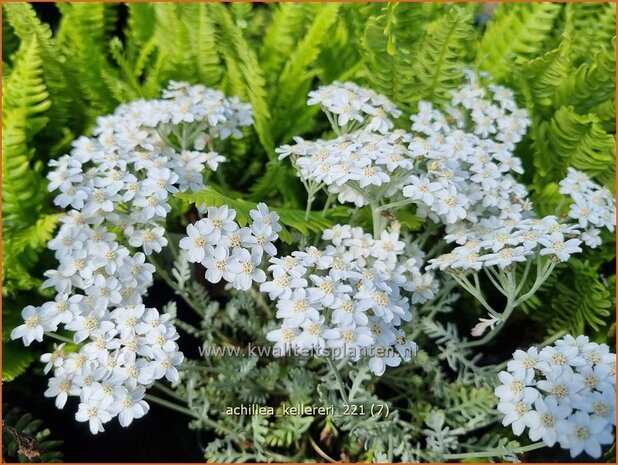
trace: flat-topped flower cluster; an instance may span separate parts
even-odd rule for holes
[[[270,332],[267,336],[283,353],[296,350],[310,350],[318,355],[326,349],[333,358],[348,358],[356,362],[367,355],[370,370],[382,376],[387,366],[398,366],[403,361],[409,361],[416,348],[415,343],[407,338],[405,333],[400,327],[401,323],[413,319],[409,303],[423,303],[433,298],[438,284],[432,273],[422,273],[423,252],[400,239],[399,230],[383,231],[379,238],[375,239],[360,228],[347,225],[338,225],[324,231],[322,238],[327,243],[322,248],[310,247],[287,256],[271,258],[269,268],[272,278],[261,285],[259,289],[276,302],[277,316],[281,321],[281,328]]]
[[[612,431],[616,424],[616,381],[615,377],[616,357],[614,353],[610,353],[608,345],[593,343],[586,336],[573,337],[568,335],[545,348],[530,347],[527,351],[518,350],[513,354],[514,359],[508,362],[507,369],[499,374],[501,385],[496,388],[495,393],[499,400],[498,410],[504,415],[503,424],[512,427],[514,433],[519,436],[527,428],[530,439],[534,441],[542,440],[550,448],[557,443],[563,448],[568,449],[573,458],[584,451],[593,458],[601,457],[602,445],[612,444],[613,438]]]
[[[248,290],[254,282],[260,283],[265,281],[266,275],[260,267],[265,253],[273,257],[277,252],[273,242],[277,240],[281,226],[278,222],[279,216],[274,212],[270,212],[264,203],[260,203],[257,207],[249,212],[253,221],[249,227],[240,227],[235,220],[236,211],[225,206],[219,207],[208,207],[205,218],[187,226],[187,236],[180,241],[180,248],[187,250],[187,258],[189,262],[202,264],[206,269],[205,278],[212,283],[217,283],[222,279],[232,284],[235,289]]]
[[[143,298],[153,281],[154,266],[147,262],[148,256],[166,246],[165,220],[171,208],[168,196],[179,191],[198,190],[204,187],[205,172],[216,169],[225,158],[212,150],[214,140],[241,135],[240,128],[252,123],[250,108],[236,99],[227,99],[221,92],[203,87],[172,82],[161,100],[140,100],[120,107],[111,115],[99,118],[92,137],[81,137],[74,142],[72,152],[51,163],[49,190],[59,190],[55,204],[68,210],[56,237],[48,243],[59,262],[59,268],[47,271],[44,287],[53,287],[58,294],[55,299],[39,307],[27,306],[23,312],[24,323],[13,330],[12,339],[21,338],[25,345],[42,340],[45,332],[69,331],[76,346],[63,344],[41,358],[47,363],[45,372],[53,371],[45,396],[56,397],[57,408],[63,408],[69,395],[79,397],[77,421],[88,421],[93,434],[103,430],[103,425],[117,415],[123,427],[148,412],[148,404],[143,400],[146,388],[162,377],[176,383],[179,377],[176,366],[184,360],[176,342],[179,336],[169,317],[143,305]]]

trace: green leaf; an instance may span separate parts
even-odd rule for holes
[[[414,75],[414,84],[410,87],[414,92],[416,101],[423,99],[440,104],[450,100],[451,91],[460,86],[463,80],[463,59],[466,52],[467,42],[473,32],[471,24],[472,16],[468,11],[455,7],[450,9],[439,19],[428,26],[427,34],[422,43],[413,67]]]
[[[214,18],[219,29],[219,45],[229,74],[228,78],[233,85],[234,94],[247,99],[252,107],[254,119],[254,126],[259,139],[268,157],[272,159],[276,157],[275,149],[270,122],[271,117],[266,97],[266,82],[255,52],[247,42],[240,28],[234,23],[229,11],[221,4],[210,4]]]
[[[13,342],[3,342],[2,355],[2,382],[10,382],[23,373],[37,357],[35,352],[32,350],[23,346],[20,341]]]
[[[39,211],[44,194],[41,185],[43,181],[42,176],[34,170],[31,164],[35,151],[28,145],[33,137],[44,128],[48,121],[46,113],[50,106],[49,95],[42,77],[43,72],[38,42],[35,37],[27,41],[23,41],[15,58],[15,64],[3,88],[3,99],[2,178],[3,200],[2,210],[4,219],[27,222],[32,220],[34,212]]]
[[[554,23],[563,6],[553,3],[500,3],[497,8],[477,48],[476,55],[476,63],[478,67],[491,73],[494,78],[500,79],[506,76],[512,63],[519,58],[530,58],[542,52],[545,40],[548,39],[554,28]]]
[[[538,185],[548,181],[559,181],[565,176],[567,167],[572,166],[587,173],[593,177],[600,176],[611,177],[611,173],[615,173],[615,140],[614,136],[605,132],[594,115],[578,115],[571,106],[560,108],[550,120],[541,122],[538,128],[535,143],[538,153],[534,159],[537,170],[536,175],[539,180],[534,182]]]
[[[220,207],[226,205],[236,211],[236,220],[241,227],[247,225],[251,219],[249,213],[257,204],[238,197],[232,197],[224,195],[213,188],[209,186],[199,192],[193,193],[178,193],[174,196],[185,201],[199,205]],[[280,223],[285,227],[280,233],[280,238],[287,243],[292,243],[292,236],[290,232],[287,228],[294,230],[306,236],[312,233],[318,233],[332,226],[333,222],[317,213],[310,213],[307,220],[305,220],[305,212],[301,210],[290,209],[268,206],[272,211],[276,211],[280,217]]]

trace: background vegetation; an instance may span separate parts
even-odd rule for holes
[[[389,3],[174,4],[170,3],[59,3],[53,8],[34,7],[26,3],[3,4],[2,29],[3,81],[2,204],[3,381],[16,391],[41,370],[36,366],[19,379],[39,354],[7,339],[25,305],[42,303],[50,297],[40,288],[42,272],[54,265],[44,246],[53,235],[61,213],[52,206],[45,179],[48,161],[68,152],[72,139],[89,132],[97,116],[111,112],[120,102],[156,97],[171,78],[213,86],[252,104],[256,122],[244,139],[231,142],[225,151],[231,161],[222,167],[211,202],[240,199],[291,209],[304,209],[304,192],[289,164],[277,162],[274,149],[296,135],[319,136],[329,124],[318,116],[318,108],[305,106],[307,91],[334,80],[351,80],[384,93],[405,111],[400,126],[409,127],[406,118],[423,98],[442,106],[463,80],[463,66],[486,72],[516,91],[520,105],[529,109],[533,125],[516,152],[524,161],[528,186],[539,214],[553,212],[561,200],[557,185],[569,165],[583,171],[615,192],[615,5],[606,3],[501,3],[494,9],[485,4]],[[613,344],[615,329],[615,238],[605,236],[603,245],[563,264],[512,324],[514,329],[527,331],[504,349],[565,330]],[[279,425],[268,444],[292,448],[304,439],[310,425]],[[477,315],[474,308],[453,322],[465,331]],[[180,230],[178,218],[170,218],[170,229]],[[66,442],[59,422],[51,427]],[[438,338],[435,328],[424,328],[430,337]],[[469,399],[475,394],[468,390],[457,394]],[[188,456],[178,449],[175,461]]]

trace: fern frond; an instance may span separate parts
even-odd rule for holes
[[[251,219],[248,211],[257,207],[255,203],[239,198],[232,198],[221,193],[210,186],[199,192],[193,193],[177,193],[175,196],[185,201],[199,205],[219,207],[225,205],[232,209],[236,210],[236,220],[240,226],[245,226]],[[305,218],[305,212],[301,210],[282,208],[271,206],[271,210],[276,211],[280,217],[280,223],[284,226],[283,230],[279,233],[281,240],[287,243],[292,243],[292,236],[287,228],[295,230],[305,236],[311,233],[318,233],[332,226],[332,222],[326,218],[317,213],[311,213],[306,221]]]
[[[241,30],[235,25],[228,9],[223,4],[210,4],[215,21],[220,31],[218,35],[221,49],[229,75],[230,80],[235,82],[235,94],[247,98],[252,107],[254,119],[254,126],[259,139],[266,153],[271,159],[275,157],[275,145],[271,131],[269,106],[267,102],[266,83],[263,72],[260,66],[255,52],[245,38]]]
[[[3,201],[2,211],[4,217],[13,221],[23,221],[27,224],[33,217],[33,213],[40,210],[43,193],[41,188],[42,176],[32,168],[31,164],[34,152],[28,145],[32,138],[46,125],[48,120],[46,113],[50,106],[49,95],[42,77],[42,64],[37,39],[33,38],[22,43],[15,59],[15,65],[3,88],[3,100],[2,177]]]
[[[287,55],[290,51],[294,49],[306,26],[312,19],[314,15],[314,8],[312,4],[301,2],[286,2],[282,3],[272,3],[267,6],[273,9],[271,22],[268,26],[259,53],[259,60],[266,76],[277,76],[285,63]]]
[[[62,13],[62,17],[57,36],[58,45],[64,52],[69,68],[78,72],[79,76],[77,82],[79,90],[88,103],[88,107],[85,111],[91,121],[102,114],[109,113],[118,103],[106,82],[114,78],[119,79],[115,69],[109,63],[107,59],[107,46],[108,10],[104,3],[63,3],[58,5]]]
[[[612,306],[610,292],[599,276],[597,266],[593,266],[583,260],[572,258],[563,270],[554,272],[546,286],[542,287],[527,311],[534,320],[542,322],[548,329],[550,333],[562,330],[566,330],[574,334],[585,334],[588,327],[597,331],[606,326],[611,319],[611,310]]]
[[[8,382],[12,381],[27,370],[28,367],[36,360],[37,356],[36,352],[29,350],[18,341],[16,342],[3,342],[2,347],[2,382]]]
[[[611,39],[615,34],[615,21],[616,17],[615,6],[611,4],[598,2],[579,2],[575,3],[567,3],[564,8],[565,10],[565,17],[564,34],[568,36],[572,39],[572,45],[570,57],[576,65],[589,61],[590,59],[599,48],[610,44]]]
[[[561,107],[549,121],[544,121],[539,124],[538,137],[534,144],[538,151],[534,159],[537,170],[535,176],[546,180],[536,182],[537,186],[546,181],[559,181],[565,176],[567,167],[572,166],[587,173],[593,177],[615,172],[615,140],[614,136],[605,132],[594,115],[578,115],[572,107]]]
[[[463,57],[467,47],[466,43],[472,32],[472,15],[465,10],[453,6],[441,18],[428,26],[427,34],[422,43],[421,48],[417,55],[413,69],[414,73],[414,83],[412,87],[417,100],[425,99],[439,104],[450,100],[450,93],[461,84],[463,77]]]
[[[615,101],[616,52],[614,39],[611,44],[611,48],[604,47],[595,54],[591,63],[584,63],[573,73],[567,74],[557,90],[555,101],[556,107],[563,105],[572,105],[578,113],[584,114],[590,111],[593,107],[609,100]]]
[[[555,97],[558,88],[572,71],[570,56],[571,42],[568,38],[564,38],[556,49],[550,51],[539,57],[533,59],[516,67],[516,75],[521,86],[521,91],[525,96],[527,105],[533,118],[548,117],[553,113]]]
[[[489,72],[495,79],[501,79],[505,77],[512,63],[518,58],[530,58],[542,52],[545,40],[549,37],[554,27],[554,23],[562,9],[562,5],[551,3],[500,3],[498,7],[478,45],[476,63],[478,67]]]
[[[216,43],[215,26],[212,19],[209,14],[206,4],[198,2],[197,6],[195,30],[196,38],[194,45],[194,52],[197,75],[199,82],[207,86],[215,86],[220,82],[222,71],[220,65],[220,58],[217,52]]]
[[[49,25],[40,21],[31,5],[25,2],[15,2],[2,5],[11,26],[21,41],[29,41],[36,37],[42,62],[44,79],[49,92],[53,96],[52,103],[48,111],[49,123],[45,129],[45,136],[50,140],[55,140],[58,134],[62,134],[68,123],[75,133],[82,133],[86,123],[83,117],[85,106],[79,96],[74,93],[79,87],[77,72],[64,64],[66,58],[54,39]]]
[[[273,118],[275,122],[273,126],[275,142],[279,143],[284,142],[280,135],[289,134],[298,134],[317,110],[313,108],[308,108],[306,104],[306,98],[312,81],[317,73],[316,69],[312,66],[320,53],[321,47],[326,41],[337,18],[339,7],[338,3],[330,3],[321,8],[305,34],[294,51],[290,54],[275,86]]]
[[[7,19],[6,15],[2,15],[2,61],[7,64],[12,63],[11,55],[16,52],[19,47],[20,39],[16,36],[12,27],[9,23]]]
[[[406,48],[395,47],[394,45],[397,41],[404,42],[403,38],[398,36],[399,30],[393,22],[394,15],[392,10],[402,6],[404,4],[394,3],[389,3],[380,16],[370,18],[367,23],[361,43],[364,50],[365,72],[368,80],[374,89],[398,103],[409,102],[413,97],[409,89],[414,80],[411,52]]]

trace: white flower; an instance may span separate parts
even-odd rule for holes
[[[304,324],[306,320],[318,321],[320,316],[319,311],[308,302],[306,292],[304,288],[294,289],[294,291],[289,297],[278,300],[277,305],[278,310],[276,316],[283,319],[285,327],[300,327]]]
[[[532,374],[527,374],[523,378],[521,372],[517,373],[514,375],[502,370],[498,375],[499,380],[503,383],[495,389],[495,395],[503,402],[516,402],[526,397],[528,398],[537,396],[539,392],[533,393],[528,392],[532,390],[537,391],[532,387],[528,387],[532,381]]]
[[[153,360],[149,363],[145,371],[147,377],[149,374],[154,380],[166,377],[169,381],[173,383],[177,382],[179,378],[179,374],[176,367],[183,361],[184,357],[181,352],[175,352],[167,353],[160,349],[154,348],[152,351],[152,356]]]
[[[264,282],[266,278],[265,272],[258,267],[256,261],[246,249],[238,249],[238,251],[232,255],[228,268],[233,275],[232,283],[235,288],[241,290],[248,290],[251,286],[253,281],[260,283]]]
[[[444,189],[444,187],[439,183],[429,181],[427,178],[420,178],[416,176],[410,176],[407,181],[408,185],[404,187],[402,192],[404,196],[416,200],[421,201],[430,207],[435,202],[435,193]]]
[[[145,393],[145,388],[141,386],[134,390],[130,391],[125,388],[121,388],[115,397],[114,402],[110,405],[109,409],[118,415],[119,422],[124,428],[130,425],[134,419],[139,419],[148,413],[149,409],[149,405],[143,400]]]
[[[108,402],[96,400],[90,400],[85,402],[81,402],[79,405],[78,410],[75,416],[76,420],[80,422],[88,422],[91,433],[96,434],[104,431],[103,424],[109,422],[112,418],[112,414],[107,410],[111,402]]]
[[[295,293],[299,288],[303,288],[307,286],[307,279],[296,277],[288,275],[288,272],[280,268],[277,268],[272,271],[273,277],[272,281],[267,281],[260,285],[260,291],[269,294],[270,299],[289,299],[293,292]],[[303,291],[303,297],[304,295],[304,289]]]
[[[204,259],[201,262],[206,269],[205,277],[209,282],[218,283],[222,278],[229,282],[233,281],[234,277],[234,273],[230,269],[230,257],[228,249],[222,245],[215,248],[208,246],[206,250],[208,252]]]
[[[11,331],[11,339],[15,340],[21,338],[25,346],[29,346],[35,340],[39,342],[43,340],[44,331],[55,329],[48,320],[47,322],[45,316],[42,312],[42,309],[29,305],[22,310],[21,316],[24,321],[24,324],[18,326]]]
[[[298,328],[283,327],[279,329],[274,330],[267,333],[266,338],[270,341],[274,343],[275,353],[276,355],[281,356],[287,354],[292,347],[299,332]]]
[[[511,425],[514,434],[518,436],[521,435],[525,428],[538,424],[539,413],[532,409],[532,405],[537,399],[540,393],[535,389],[531,389],[526,391],[521,399],[513,402],[503,402],[499,403],[497,409],[506,416],[501,423],[505,426]]]
[[[584,451],[596,459],[601,456],[601,446],[613,442],[612,429],[615,424],[615,375],[604,364],[594,365],[605,358],[610,359],[607,346],[599,346],[584,336],[573,337],[567,334],[563,339],[556,341],[554,345],[545,347],[540,352],[535,348],[530,348],[527,352],[517,351],[514,355],[515,359],[507,363],[507,372],[500,372],[500,379],[504,384],[496,389],[496,395],[502,400],[497,409],[506,415],[502,424],[513,424],[513,431],[519,436],[525,427],[529,427],[529,438],[534,441],[541,439],[551,448],[557,441],[562,448],[569,449],[573,458]],[[514,394],[524,383],[535,391],[534,413],[529,413],[529,404],[524,401],[518,402]]]
[[[249,214],[253,220],[253,224],[257,226],[267,225],[271,227],[273,232],[276,233],[281,230],[281,226],[279,223],[279,215],[275,212],[270,212],[266,204],[262,203],[258,203],[256,209],[250,210]]]
[[[613,441],[613,437],[611,433],[607,428],[608,423],[605,419],[579,411],[573,414],[569,419],[567,432],[561,442],[562,447],[569,449],[570,454],[573,458],[579,455],[584,451],[593,458],[600,458],[602,454],[602,450],[601,445],[611,444]]]
[[[571,408],[563,404],[559,404],[555,398],[550,396],[543,399],[540,398],[535,401],[534,406],[535,410],[538,414],[538,418],[530,424],[529,436],[532,441],[537,441],[540,439],[549,447],[553,447],[557,441],[559,434],[563,434],[567,431],[569,423],[566,418],[571,412]]]
[[[318,356],[326,347],[327,341],[339,337],[339,333],[337,330],[329,328],[324,325],[325,320],[323,316],[316,321],[312,320],[307,320],[301,325],[302,332],[296,337],[295,341],[301,349],[313,349]]]
[[[526,261],[527,252],[524,247],[520,246],[518,247],[505,247],[495,253],[487,254],[481,257],[485,266],[491,266],[495,265],[502,269],[514,263]]]
[[[580,355],[579,350],[575,347],[570,347],[566,346],[562,347],[555,347],[549,346],[542,349],[539,354],[539,369],[546,371],[551,371],[559,373],[567,366],[580,367],[586,365],[585,359]]]
[[[236,215],[236,211],[227,207],[225,204],[221,207],[208,207],[207,212],[207,218],[200,220],[213,229],[208,234],[207,239],[210,244],[216,244],[220,239],[223,233],[233,232],[239,228],[238,224],[234,220]]]
[[[61,375],[57,377],[51,377],[48,381],[48,388],[44,393],[44,397],[56,397],[55,404],[57,408],[62,409],[66,403],[69,395],[78,395],[81,390],[73,384],[69,375]]]
[[[179,247],[182,249],[187,250],[187,258],[190,262],[199,263],[205,259],[206,250],[206,246],[211,245],[215,245],[217,241],[211,241],[210,235],[214,230],[214,224],[204,219],[192,224],[187,225],[187,237],[182,238],[179,242]]]
[[[513,360],[510,360],[507,364],[508,371],[513,372],[517,372],[521,371],[525,372],[526,376],[532,376],[534,373],[534,369],[537,368],[539,360],[538,355],[538,349],[535,347],[531,347],[526,351],[516,350],[513,355]],[[517,376],[524,376],[521,374]]]
[[[582,242],[578,239],[572,239],[565,241],[561,239],[554,239],[540,238],[539,243],[545,247],[540,250],[540,255],[551,255],[556,257],[560,261],[567,261],[572,254],[582,252],[582,250],[579,246]]]

